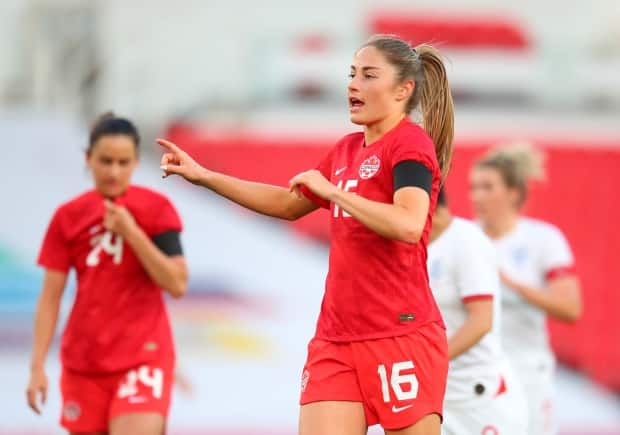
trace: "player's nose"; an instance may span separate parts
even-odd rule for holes
[[[359,92],[359,82],[357,78],[358,77],[352,77],[349,81],[347,88],[350,94],[353,92]]]
[[[121,169],[120,165],[116,164],[112,164],[109,169],[108,176],[111,178],[117,179],[120,175],[121,173]]]

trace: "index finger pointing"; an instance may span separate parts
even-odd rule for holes
[[[158,138],[156,141],[159,145],[172,152],[178,152],[183,151],[175,144],[165,139]]]

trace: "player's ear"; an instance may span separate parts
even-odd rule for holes
[[[415,81],[411,80],[406,80],[399,84],[397,89],[396,96],[397,101],[408,100],[412,95],[415,88]]]
[[[137,150],[136,149],[136,153],[131,163],[132,167],[132,171],[136,169],[138,167],[140,163],[139,154]]]
[[[508,189],[508,193],[510,200],[511,204],[515,204],[513,205],[518,208],[521,204],[521,193],[518,189],[514,188],[510,188]]]

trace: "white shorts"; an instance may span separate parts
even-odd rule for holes
[[[555,363],[551,362],[541,362],[534,365],[530,364],[526,365],[512,362],[522,386],[525,394],[529,409],[529,426],[528,435],[555,435],[557,432],[557,423],[553,407]]]
[[[472,400],[448,401],[444,402],[444,419],[442,427],[442,435],[523,435],[527,433],[528,421],[528,413],[522,388],[512,374],[506,374],[503,378],[503,386],[498,391],[487,391],[481,392],[481,385],[472,384]]]

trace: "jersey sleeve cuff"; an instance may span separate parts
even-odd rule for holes
[[[493,300],[494,296],[493,294],[477,294],[475,295],[470,295],[462,297],[462,302],[465,303],[473,302],[477,301],[486,300]]]
[[[567,276],[576,275],[576,269],[574,265],[570,265],[568,266],[556,267],[551,269],[546,272],[545,276],[547,281],[557,278]]]
[[[45,269],[48,269],[60,272],[67,273],[69,272],[70,266],[57,263],[47,262],[39,260],[37,263],[39,266]]]
[[[301,187],[300,185],[300,190],[304,196],[313,202],[320,207],[321,207],[328,210],[330,209],[330,202],[316,195],[309,189],[304,185],[302,185]]]

